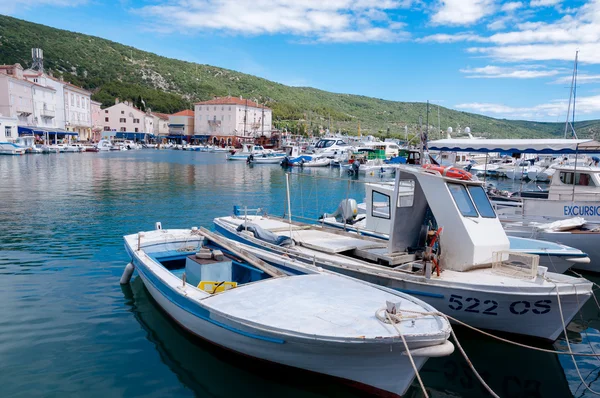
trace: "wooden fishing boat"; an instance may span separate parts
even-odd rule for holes
[[[166,313],[189,332],[217,345],[244,355],[335,377],[362,388],[399,396],[405,393],[419,369],[429,357],[450,355],[454,347],[448,340],[450,327],[445,318],[430,314],[436,310],[422,301],[405,294],[326,271],[310,265],[284,261],[275,267],[253,256],[245,246],[198,228],[165,230],[160,229],[125,236],[125,247],[132,261],[126,268],[121,282],[126,284],[135,268],[151,295]],[[393,324],[385,322],[386,314],[394,311],[405,316],[405,321]]]

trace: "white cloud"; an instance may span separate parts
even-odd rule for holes
[[[389,16],[393,10],[409,7],[413,0],[331,0],[327,1],[315,0],[159,0],[158,4],[146,6],[132,11],[150,19],[158,19],[167,24],[171,30],[182,30],[215,31],[234,34],[258,35],[263,34],[288,34],[305,37],[321,42],[359,42],[380,41],[387,42],[405,39],[409,34],[403,30],[406,24],[394,20]]]
[[[549,70],[535,66],[536,65],[530,66],[526,69],[515,67],[503,67],[488,65],[488,66],[477,68],[468,68],[460,69],[461,72],[467,75],[466,78],[509,78],[526,79],[555,76],[561,72],[558,70]]]
[[[600,74],[596,74],[592,75],[588,74],[577,74],[577,85],[581,84],[600,83]],[[572,75],[567,75],[569,76],[564,76],[559,78],[552,82],[556,84],[570,84],[572,80]]]
[[[530,6],[533,7],[544,7],[553,6],[562,3],[563,0],[531,0],[530,2]]]
[[[426,42],[449,43],[453,43],[462,41],[477,42],[487,42],[488,39],[477,35],[473,33],[463,32],[464,33],[452,34],[436,34],[417,39],[418,42]]]
[[[468,52],[488,55],[497,59],[510,62],[527,60],[536,61],[561,60],[573,60],[576,50],[580,50],[580,62],[600,64],[600,0],[591,0],[583,5],[572,15],[565,15],[556,21],[546,22],[525,22],[516,24],[515,29],[509,32],[497,33],[485,38],[491,45],[490,46],[469,48]],[[458,35],[463,40],[484,42],[479,38],[467,37]]]
[[[506,12],[512,12],[524,6],[522,2],[510,2],[503,4],[501,7],[501,11]]]
[[[516,118],[522,118],[538,120],[546,120],[567,115],[568,100],[555,100],[550,102],[529,107],[513,107],[502,104],[488,103],[469,103],[459,104],[454,107],[458,108],[490,115],[497,117]],[[581,97],[577,98],[577,114],[590,114],[600,112],[600,95],[595,96]]]
[[[0,2],[0,14],[11,15],[18,11],[26,10],[41,6],[73,7],[78,6],[84,4],[88,2],[87,0],[38,0],[34,1],[28,0],[4,0]]]
[[[431,18],[431,22],[435,25],[470,25],[495,12],[495,5],[494,0],[440,0],[434,13]]]
[[[553,60],[574,61],[575,53],[579,49],[579,61],[585,63],[600,64],[600,43],[589,43],[585,44],[571,43],[567,44],[538,44],[518,45],[494,47],[480,47],[470,48],[466,51],[473,53],[485,54],[490,56],[507,62],[528,61],[549,61]]]

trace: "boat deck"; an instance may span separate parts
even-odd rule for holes
[[[220,294],[204,299],[204,304],[221,312],[241,319],[281,330],[288,330],[318,336],[367,339],[381,337],[390,337],[398,335],[394,328],[379,321],[375,315],[375,311],[386,306],[386,300],[393,302],[401,302],[401,308],[414,311],[429,311],[414,299],[402,298],[370,285],[334,275],[322,274],[315,274],[271,279],[229,290],[226,294]],[[431,316],[423,316],[416,321],[414,325],[409,321],[398,325],[406,336],[417,335],[440,334],[441,319]]]

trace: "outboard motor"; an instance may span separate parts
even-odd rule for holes
[[[246,163],[249,164],[253,162],[254,161],[254,157],[253,154],[250,154],[247,158]]]
[[[360,166],[360,164],[358,161],[354,161],[351,165],[349,170],[349,174],[359,175],[358,174]]]
[[[323,217],[333,217],[349,224],[353,224],[354,221],[358,213],[357,205],[356,200],[352,199],[343,199],[337,209],[334,213],[330,214],[325,213]]]

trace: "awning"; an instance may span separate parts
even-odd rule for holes
[[[210,138],[210,135],[195,135],[191,137],[194,139],[206,139],[206,140]]]
[[[143,140],[150,139],[154,138],[154,135],[149,133],[137,132],[118,132],[115,134],[115,138],[119,139],[134,140]]]
[[[600,150],[600,143],[594,141],[590,139],[443,139],[428,142],[428,149],[432,150],[458,152],[480,152],[484,153],[495,152],[528,153],[550,154],[585,153],[598,153]]]
[[[69,132],[62,129],[45,127],[40,127],[18,126],[18,132],[20,135],[29,134],[43,135],[47,133],[50,135],[54,135],[61,136],[70,135],[75,136],[79,134],[75,132]]]
[[[186,140],[190,138],[190,136],[184,135],[170,135],[165,138],[172,139],[184,139]]]

